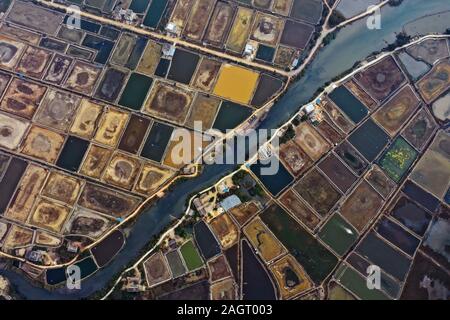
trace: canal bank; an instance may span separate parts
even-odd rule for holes
[[[400,7],[386,7],[381,10],[382,26],[381,30],[369,30],[366,26],[365,19],[354,23],[344,28],[337,34],[336,39],[318,53],[315,59],[305,71],[304,76],[292,85],[285,94],[273,107],[264,121],[260,124],[260,128],[275,128],[289,119],[298,109],[302,105],[309,101],[318,90],[334,78],[353,67],[356,62],[363,60],[373,52],[381,50],[389,43],[394,42],[396,33],[402,31],[403,25],[424,15],[440,12],[448,8],[448,0],[432,0],[428,1],[414,0],[405,0]],[[173,187],[171,192],[152,207],[145,211],[138,217],[123,249],[112,262],[83,282],[80,290],[68,291],[64,289],[58,289],[52,292],[32,285],[22,276],[9,271],[1,270],[0,275],[5,275],[20,294],[29,299],[76,299],[86,297],[102,289],[122,271],[125,266],[137,259],[152,237],[160,233],[175,218],[179,218],[184,212],[183,208],[188,196],[194,192],[204,189],[235,168],[231,165],[212,165],[207,167],[199,177],[180,183]],[[434,30],[439,33],[444,30]]]

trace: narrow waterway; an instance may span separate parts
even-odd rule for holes
[[[319,52],[312,64],[307,68],[303,77],[292,85],[286,93],[271,110],[266,118],[261,124],[261,128],[275,128],[289,119],[298,109],[302,105],[312,99],[315,92],[326,83],[351,68],[357,62],[363,60],[371,53],[379,50],[394,41],[396,33],[400,32],[405,24],[422,16],[440,12],[450,9],[450,2],[446,0],[405,0],[400,7],[386,7],[381,10],[382,26],[380,30],[369,30],[366,26],[366,20],[356,22],[342,29],[331,43]],[[102,289],[122,271],[126,265],[138,258],[143,249],[151,238],[159,233],[171,222],[183,214],[186,200],[189,196],[209,186],[220,178],[233,170],[234,166],[230,165],[212,165],[207,167],[199,177],[177,184],[167,196],[139,216],[131,232],[123,249],[110,264],[93,275],[82,283],[81,290],[68,291],[64,289],[49,291],[42,288],[33,286],[26,278],[11,271],[0,270],[0,275],[6,276],[12,283],[19,294],[28,299],[77,299],[86,297]],[[433,24],[437,28],[432,32],[441,33],[449,26],[447,21]],[[430,25],[423,25],[424,30],[429,33]],[[420,30],[420,25],[415,25],[415,31]]]

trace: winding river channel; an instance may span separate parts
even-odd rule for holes
[[[364,60],[368,55],[383,48],[395,40],[395,34],[403,30],[403,26],[423,16],[450,10],[450,0],[404,0],[400,7],[384,7],[381,11],[382,26],[380,30],[368,30],[365,19],[358,21],[340,30],[335,39],[320,51],[300,79],[291,85],[285,94],[271,109],[264,121],[260,124],[260,128],[275,128],[286,121],[304,104],[313,98],[314,93],[325,84],[352,67],[356,62]],[[102,289],[122,271],[131,262],[137,259],[151,238],[159,233],[176,218],[180,217],[184,212],[184,206],[187,198],[194,192],[201,191],[235,168],[231,165],[210,165],[205,168],[199,177],[175,184],[171,192],[139,216],[136,221],[124,247],[109,265],[94,274],[83,282],[80,290],[67,291],[63,289],[51,291],[32,285],[25,277],[8,270],[0,270],[0,275],[6,276],[19,294],[28,299],[78,299],[87,297]],[[444,15],[443,21],[433,23],[434,33],[442,33],[450,26]],[[418,19],[414,31],[430,32],[430,27],[424,19],[422,30]]]

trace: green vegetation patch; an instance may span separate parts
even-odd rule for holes
[[[403,177],[406,172],[414,162],[418,154],[416,150],[406,142],[403,138],[399,137],[393,143],[382,157],[379,162],[381,168],[385,171],[388,176],[398,183]]]
[[[203,264],[203,262],[199,254],[192,241],[193,240],[189,240],[189,241],[182,245],[180,249],[181,254],[189,271],[191,271],[200,268]]]

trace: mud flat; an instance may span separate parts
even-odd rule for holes
[[[8,75],[9,74],[0,73],[0,96],[4,94],[3,93],[7,87],[10,80],[12,76]]]
[[[166,260],[159,250],[147,259],[143,264],[145,272],[147,283],[149,287],[157,286],[156,285],[169,280],[172,278],[170,270]]]
[[[63,15],[57,12],[48,10],[38,6],[32,4],[19,1],[15,1],[13,5],[8,14],[7,20],[29,28],[35,30],[39,31],[45,34],[50,34],[54,35],[61,24],[63,20]]]
[[[27,135],[23,143],[21,152],[32,157],[46,161],[50,163],[55,163],[62,146],[64,143],[64,136],[58,133],[39,127],[33,125]]]
[[[74,118],[75,118],[70,129],[70,133],[74,134],[83,138],[91,139],[98,125],[99,120],[103,110],[102,106],[99,105],[87,99],[83,99]]]
[[[11,150],[14,150],[18,148],[22,139],[25,134],[26,130],[28,129],[29,123],[23,120],[16,119],[5,114],[0,113],[0,146],[4,147]]]
[[[329,283],[328,287],[328,291],[327,300],[338,301],[343,301],[350,300],[348,301],[356,300],[356,298],[349,292],[341,286],[336,283],[336,282],[333,281]]]
[[[13,69],[17,63],[21,56],[26,46],[25,44],[10,39],[6,37],[0,36],[0,52],[2,52],[0,59],[0,64],[3,68],[8,69]]]
[[[194,0],[180,0],[176,2],[175,7],[172,13],[171,17],[169,21],[174,24],[177,28],[177,32],[179,33],[183,30],[184,26],[186,23],[188,16]]]
[[[2,100],[0,107],[1,109],[13,114],[29,119],[31,119],[36,111],[46,91],[46,87],[29,81],[14,78],[11,82]]]
[[[295,54],[295,50],[293,48],[282,46],[280,45],[277,50],[275,55],[274,62],[275,65],[285,68],[291,66],[292,63],[294,59]]]
[[[65,87],[71,90],[79,92],[86,95],[90,95],[93,91],[101,71],[101,68],[83,62],[77,61],[74,65],[65,83]]]
[[[358,176],[362,175],[368,166],[368,164],[364,157],[357,152],[356,149],[351,146],[352,145],[345,141],[335,149],[336,154],[354,171]]]
[[[166,153],[163,162],[167,166],[177,169],[181,169],[184,165],[192,163],[196,159],[202,154],[202,150],[210,143],[201,139],[203,138],[202,134],[194,131],[187,131],[183,128],[184,129],[176,129],[174,132],[173,137],[169,144],[168,144]],[[202,142],[201,147],[196,148],[195,143],[189,143],[184,141],[184,139],[190,139],[187,141],[197,141]]]
[[[313,162],[309,156],[305,152],[304,150],[293,141],[289,141],[282,145],[279,152],[279,156],[281,161],[285,164],[287,168],[294,176],[298,176],[303,173],[310,168]]]
[[[261,12],[258,12],[255,18],[254,27],[253,26],[251,37],[259,42],[267,44],[272,46],[277,44],[281,33],[283,29],[284,23],[283,19],[270,15],[265,14]]]
[[[450,94],[448,94],[444,96],[435,101],[432,106],[433,115],[438,119],[442,121],[446,121],[450,120]]]
[[[427,143],[429,141],[437,126],[436,122],[429,112],[428,112],[425,107],[420,109],[411,121],[407,126],[402,133],[402,136],[413,146],[418,150],[422,150]]]
[[[294,190],[313,208],[322,216],[326,216],[341,197],[341,193],[316,169],[313,169],[300,179],[298,183],[294,186]]]
[[[92,210],[119,218],[122,218],[128,215],[134,211],[140,202],[140,198],[131,197],[128,193],[128,195],[104,188],[93,184],[87,183],[78,201],[79,205]]]
[[[191,112],[186,122],[186,126],[194,129],[195,122],[200,122],[202,126],[201,130],[205,131],[211,128],[215,119],[219,106],[221,101],[216,98],[198,93],[193,103]]]
[[[403,73],[391,56],[389,56],[372,66],[355,75],[355,79],[360,83],[373,98],[380,102],[384,101],[388,97],[404,83],[406,79]]]
[[[334,154],[331,154],[325,158],[318,166],[343,193],[346,193],[355,182],[356,182],[357,178]]]
[[[450,175],[450,136],[443,131],[439,131],[432,144],[419,161],[415,167],[411,175],[411,179],[426,190],[427,190],[440,199],[443,199],[447,192],[449,187]]]
[[[331,146],[312,126],[305,122],[303,122],[295,129],[296,133],[294,140],[308,155],[313,161],[319,160],[326,152],[330,150]]]
[[[96,239],[102,236],[113,224],[111,220],[103,216],[96,214],[84,209],[77,208],[72,215],[68,221],[65,225],[65,229],[64,233],[72,235],[80,235],[85,236]]]
[[[22,28],[17,27],[12,25],[3,24],[0,28],[2,34],[6,35],[19,40],[23,40],[31,44],[38,45],[40,40],[40,35]]]
[[[236,220],[239,225],[242,226],[247,222],[261,210],[260,205],[254,201],[249,201],[251,202],[246,202],[232,208],[228,211],[232,217]]]
[[[83,30],[69,29],[69,28],[65,26],[61,26],[61,28],[59,29],[57,37],[61,39],[66,40],[73,43],[79,44],[83,38],[84,34]]]
[[[348,134],[355,126],[355,125],[351,120],[347,118],[344,114],[330,99],[326,98],[325,98],[323,103],[322,104],[323,109],[328,117],[329,117],[336,126],[338,128],[343,131],[343,132]]]
[[[213,282],[221,280],[230,276],[231,276],[231,272],[228,266],[228,264],[224,255],[221,255],[213,259],[208,262],[208,268],[210,272],[210,280]]]
[[[51,201],[42,198],[38,200],[35,210],[30,219],[30,224],[55,232],[59,232],[62,228],[71,211],[69,207],[63,206]]]
[[[280,259],[271,265],[270,269],[276,281],[282,299],[288,299],[293,297],[311,288],[313,285],[306,274],[306,273],[292,255],[287,255]]]
[[[53,84],[58,84],[62,83],[65,77],[68,72],[73,60],[72,58],[66,57],[61,55],[55,54],[52,61],[49,66],[43,80],[47,81]]]
[[[447,39],[428,39],[406,49],[407,52],[415,58],[426,62],[432,66],[438,60],[449,56],[449,49],[447,45]]]
[[[332,124],[332,120],[330,119],[326,113],[323,113],[324,119],[320,123],[315,126],[316,128],[322,136],[328,140],[331,144],[336,146],[337,145],[342,142],[342,141],[344,137],[342,132]]]
[[[77,108],[82,98],[67,92],[51,90],[47,92],[47,93],[41,105],[34,118],[35,121],[52,129],[58,129],[62,131],[67,131],[71,123]]]
[[[137,71],[141,72],[147,75],[152,75],[155,71],[159,61],[162,54],[162,45],[152,41],[149,41],[145,49],[137,68]]]
[[[164,82],[156,82],[146,103],[143,109],[148,113],[179,124],[184,123],[186,117],[189,111],[190,106],[193,99],[192,94],[186,90],[163,83]]]
[[[11,157],[7,156],[6,154],[0,153],[0,182],[3,175],[5,173],[10,161]]]
[[[218,46],[222,46],[226,37],[234,16],[234,8],[230,4],[223,2],[217,2],[204,38],[205,41],[213,45]]]
[[[285,194],[280,197],[280,201],[283,206],[296,218],[308,228],[313,231],[317,226],[320,222],[320,218],[300,199],[298,195],[290,189]]]
[[[174,175],[173,171],[147,163],[143,167],[138,179],[135,188],[134,186],[134,191],[149,196],[155,192]]]
[[[221,64],[220,62],[212,59],[203,58],[199,65],[199,66],[193,81],[192,82],[192,86],[203,91],[210,92],[213,86],[215,80],[219,72]]]
[[[210,16],[215,4],[215,0],[196,0],[192,8],[185,28],[184,29],[183,34],[188,38],[192,40],[200,41],[202,38],[208,23],[208,19]]]
[[[214,233],[218,239],[221,245],[225,250],[232,246],[237,242],[239,232],[237,227],[230,217],[227,213],[224,213],[219,216],[213,219],[210,223],[211,228]]]
[[[130,57],[136,44],[137,38],[137,37],[127,33],[122,33],[121,37],[118,41],[115,49],[110,59],[110,62],[117,65],[121,66],[125,66],[125,65]]]
[[[449,59],[447,59],[442,61],[435,65],[431,71],[424,77],[416,83],[419,91],[425,101],[429,104],[432,102],[447,90],[450,86],[450,63]]]
[[[21,227],[17,225],[12,225],[7,235],[4,240],[3,247],[5,249],[13,249],[25,247],[32,244],[33,236],[34,232],[30,229]]]
[[[103,178],[105,182],[126,189],[131,189],[140,169],[141,164],[139,160],[126,155],[120,153],[116,153],[112,158],[109,164],[106,168],[106,170]]]
[[[379,166],[373,165],[372,169],[366,174],[365,178],[378,193],[385,199],[387,199],[397,187],[396,183],[392,180],[384,173]]]
[[[350,80],[344,84],[347,89],[359,100],[368,108],[373,111],[377,106],[377,102],[366,92],[361,88],[359,84],[357,84],[355,80],[353,79]]]
[[[390,100],[377,111],[373,117],[390,135],[392,137],[396,135],[409,118],[417,109],[421,101],[415,96],[414,92],[410,86],[407,86],[402,89]]]
[[[252,23],[254,11],[250,9],[242,7],[239,7],[237,12],[229,35],[226,44],[226,48],[237,53],[241,53],[250,34],[251,30]]]
[[[236,288],[232,279],[225,279],[225,280],[212,284],[210,288],[211,295],[211,299],[214,300],[233,300],[237,299]]]
[[[43,231],[37,231],[36,234],[35,240],[35,244],[48,247],[58,247],[62,244],[62,239],[60,238]]]
[[[7,218],[21,222],[25,222],[30,214],[33,205],[47,176],[47,170],[34,165],[29,165],[24,174],[15,194],[11,200],[10,206],[8,210],[5,214]]]
[[[65,203],[70,205],[74,204],[77,198],[82,186],[81,180],[75,178],[64,174],[62,174],[57,171],[53,171],[50,175],[43,190],[42,191],[42,195]]]
[[[363,231],[370,221],[375,218],[383,203],[382,197],[366,182],[362,181],[353,191],[347,199],[342,204],[340,210],[342,214],[359,232]]]
[[[266,263],[270,262],[276,258],[286,253],[286,251],[278,240],[279,239],[275,238],[271,232],[263,222],[258,218],[254,218],[250,223],[246,225],[243,231],[249,240],[252,245]]]
[[[80,173],[87,176],[97,179],[101,176],[112,155],[112,151],[108,149],[92,144],[89,149],[86,156],[83,164],[80,170]]]
[[[281,15],[288,16],[290,12],[292,6],[293,0],[275,0],[273,4],[272,9],[275,13],[277,13]]]
[[[119,149],[123,150],[130,153],[136,154],[139,150],[143,140],[147,133],[148,129],[151,124],[151,119],[145,118],[132,114],[126,129],[125,130],[119,144]]]
[[[119,110],[118,109],[108,108],[103,114],[98,127],[97,131],[95,135],[94,140],[98,142],[108,146],[115,147],[118,143],[122,133],[128,121],[129,114]]]
[[[41,78],[47,64],[53,55],[48,51],[32,47],[28,47],[22,57],[16,69],[20,73],[36,78]]]

